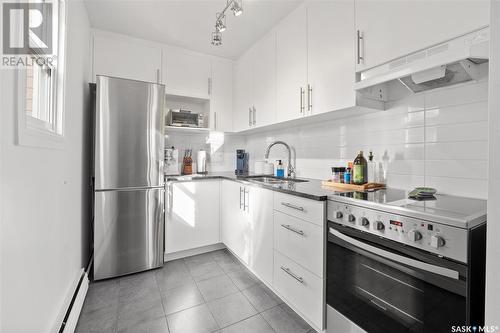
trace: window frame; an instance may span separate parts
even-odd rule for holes
[[[48,122],[29,116],[26,111],[26,104],[27,80],[26,75],[27,69],[23,68],[17,69],[16,81],[17,109],[17,145],[61,149],[64,147],[65,130],[65,68],[67,17],[67,7],[64,0],[52,0],[53,6],[53,14],[57,19],[57,25],[54,24],[53,39],[53,53],[57,58],[57,62],[55,67],[47,66],[47,70],[51,71],[50,88],[51,94],[49,104],[49,117],[52,121]]]

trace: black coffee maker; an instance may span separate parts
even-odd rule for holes
[[[249,154],[245,152],[246,151],[242,149],[238,149],[237,151],[236,149],[236,167],[235,174],[238,175],[247,175],[249,170],[248,166],[249,158]]]

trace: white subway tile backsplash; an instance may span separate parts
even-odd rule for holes
[[[331,166],[344,166],[355,158],[359,150],[363,150],[366,156],[372,151],[388,186],[405,189],[423,185],[435,187],[442,193],[485,198],[487,193],[487,119],[487,82],[478,82],[416,94],[386,104],[387,110],[368,114],[275,130],[243,135],[226,135],[222,137],[211,137],[207,134],[189,135],[175,134],[168,137],[167,142],[179,147],[208,150],[212,156],[208,169],[215,171],[232,171],[235,167],[235,149],[245,149],[250,155],[250,171],[255,161],[264,159],[265,147],[274,140],[283,140],[293,147],[298,177],[325,179],[331,178]],[[269,160],[273,162],[278,159],[287,162],[287,152],[281,147],[277,146],[272,149]]]

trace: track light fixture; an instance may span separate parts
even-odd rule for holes
[[[243,0],[227,0],[225,8],[221,12],[216,14],[215,30],[212,34],[212,45],[217,46],[222,45],[222,32],[226,30],[226,18],[225,13],[229,8],[233,13],[235,17],[239,16],[243,13],[243,9],[242,4]]]

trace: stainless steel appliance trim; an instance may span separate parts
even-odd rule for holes
[[[399,283],[407,286],[423,293],[424,292],[423,290],[412,285],[394,277],[378,270],[372,267],[365,264],[362,264],[362,266],[388,278],[393,280]]]
[[[389,252],[370,245],[362,242],[343,234],[340,232],[330,227],[329,229],[329,233],[335,236],[352,245],[387,259],[412,267],[418,269],[433,273],[450,278],[458,280],[459,278],[459,272],[449,269],[429,264]]]
[[[289,275],[299,282],[303,284],[304,282],[303,278],[293,273],[288,267],[282,266],[281,265],[281,269]]]
[[[160,185],[158,186],[140,187],[130,187],[118,188],[100,189],[96,189],[95,192],[101,192],[120,191],[135,191],[142,190],[159,189],[164,188],[164,185]]]
[[[294,228],[291,225],[281,224],[282,227],[288,230],[298,234],[302,236],[304,236],[304,231]]]
[[[281,202],[281,205],[286,206],[286,207],[301,211],[304,211],[305,209],[303,207],[294,205],[290,203],[285,202]]]
[[[358,286],[355,287],[357,288],[371,297],[372,297],[378,301],[382,302],[383,304],[388,306],[399,312],[416,321],[422,324],[423,324],[423,321],[422,321],[417,318],[398,308],[380,298],[373,294]],[[378,304],[372,299],[371,302],[379,307],[385,311],[388,309]]]

